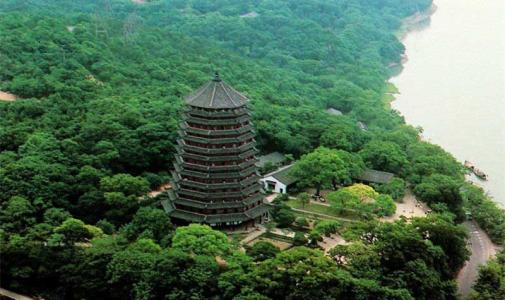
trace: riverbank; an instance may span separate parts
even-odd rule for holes
[[[423,11],[419,11],[415,13],[415,14],[405,18],[402,22],[400,28],[397,32],[396,35],[399,40],[403,40],[406,36],[406,35],[414,30],[419,30],[421,25],[422,27],[429,25],[430,20],[432,15],[436,12],[438,8],[434,2],[429,9]]]
[[[479,265],[486,263],[496,252],[492,241],[497,244],[505,244],[505,210],[498,207],[500,198],[495,203],[485,190],[491,190],[498,196],[502,195],[498,181],[502,179],[504,167],[500,172],[501,159],[500,130],[495,128],[503,128],[502,117],[494,112],[499,111],[502,95],[499,91],[502,87],[491,80],[492,66],[500,66],[495,62],[501,52],[483,57],[484,47],[490,47],[496,38],[478,39],[491,29],[489,18],[479,23],[477,19],[479,9],[473,8],[476,4],[437,1],[438,5],[423,13],[419,13],[406,19],[397,35],[405,45],[407,54],[398,70],[389,81],[399,89],[392,106],[404,116],[407,123],[424,128],[422,139],[441,146],[456,157],[459,162],[469,159],[491,176],[489,181],[481,181],[471,176],[461,189],[465,204],[464,208],[473,218],[482,230],[478,229],[470,230],[472,256],[458,277],[459,289],[462,295],[467,295],[477,275]],[[475,26],[489,21],[489,26]],[[497,78],[504,78],[498,70]],[[474,35],[476,41],[468,42]],[[487,105],[491,107],[487,110],[481,109]],[[460,36],[461,32],[465,32],[464,38]],[[488,8],[488,14],[493,10]]]

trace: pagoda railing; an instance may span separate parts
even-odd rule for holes
[[[218,209],[223,208],[237,208],[241,207],[248,206],[255,203],[263,198],[263,194],[256,194],[246,199],[234,201],[210,201],[204,202],[191,199],[187,199],[183,197],[179,197],[175,203],[187,206],[198,208]]]
[[[227,135],[231,135],[236,134],[234,135],[242,134],[248,132],[255,133],[255,132],[253,128],[250,124],[234,129],[224,129],[220,130],[212,129],[202,129],[189,126],[187,123],[184,122],[180,124],[180,128],[186,132],[189,133],[204,135],[212,137],[213,136]]]
[[[185,150],[180,147],[176,146],[176,149],[179,155],[184,156],[184,157],[194,159],[202,161],[231,161],[239,159],[242,159],[253,156],[258,152],[257,149],[254,148],[241,153],[240,154],[215,156],[208,156],[186,152]]]
[[[251,174],[255,172],[257,167],[255,166],[254,165],[239,172],[234,172],[214,173],[200,172],[181,168],[179,164],[175,163],[174,166],[175,170],[181,174],[184,175],[188,176],[192,176],[202,178],[230,178],[243,177]]]
[[[180,193],[202,198],[225,198],[242,197],[246,197],[255,192],[258,192],[260,189],[260,185],[255,184],[248,187],[241,191],[233,192],[211,192],[209,193],[205,192],[201,192],[181,187],[178,188],[177,192]]]
[[[258,160],[255,158],[256,159],[251,159],[242,163],[234,165],[223,165],[219,166],[217,165],[213,166],[209,166],[185,162],[180,156],[176,156],[175,158],[178,163],[184,168],[186,169],[186,167],[197,170],[205,171],[209,172],[230,171],[241,171],[247,167],[248,167],[255,164]]]
[[[180,146],[186,149],[190,150],[204,154],[227,154],[243,152],[244,151],[254,147],[256,144],[255,140],[252,141],[243,145],[237,146],[238,147],[212,148],[208,148],[190,145],[186,143],[183,139],[178,139],[177,142]]]
[[[214,183],[204,183],[183,178],[181,178],[175,171],[173,175],[175,181],[185,186],[197,188],[215,189],[230,188],[240,188],[248,186],[255,182],[259,182],[259,176],[255,175],[241,181],[232,182]]]
[[[184,139],[188,141],[191,141],[203,144],[220,144],[239,143],[251,139],[255,136],[253,132],[249,132],[243,135],[237,137],[227,138],[206,138],[193,136],[189,135],[184,131],[179,130],[179,136]]]
[[[215,118],[216,117],[235,117],[249,114],[248,110],[245,107],[237,109],[231,110],[203,110],[192,107],[185,109],[185,112],[190,114],[192,116],[198,116]]]
[[[241,124],[249,120],[251,115],[247,114],[246,114],[240,117],[235,118],[223,119],[215,119],[215,120],[203,118],[192,116],[190,114],[186,114],[184,119],[188,122],[205,125],[230,125]]]

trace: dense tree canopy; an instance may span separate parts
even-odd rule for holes
[[[433,220],[433,225],[418,220],[419,229],[402,222],[377,226],[359,224],[353,235],[360,240],[341,253],[348,255],[349,265],[338,264],[318,251],[299,246],[281,253],[263,243],[244,253],[223,233],[201,225],[174,228],[169,218],[143,195],[169,180],[183,97],[209,79],[213,71],[219,70],[226,81],[249,97],[260,151],[280,151],[301,158],[294,171],[305,184],[320,186],[348,185],[366,166],[397,173],[415,186],[416,193],[431,203],[444,203],[459,216],[461,202],[456,191],[463,177],[462,167],[446,151],[419,139],[419,130],[404,125],[403,118],[384,104],[385,81],[389,76],[388,65],[400,62],[403,47],[394,34],[403,18],[430,5],[431,1],[292,0],[240,1],[227,0],[153,1],[140,6],[129,1],[112,1],[110,10],[101,1],[7,0],[0,2],[0,90],[14,93],[22,99],[0,103],[0,239],[2,287],[51,299],[303,299],[344,297],[354,299],[453,299],[455,291],[450,277],[467,255],[461,247],[464,236],[450,219]],[[295,220],[294,213],[280,203],[272,210],[287,227]],[[324,234],[340,230],[340,224],[322,221],[315,226]],[[478,191],[467,190],[466,201],[475,206],[483,202]],[[389,196],[376,197],[382,211],[390,211],[394,204]],[[489,216],[503,216],[491,207],[475,218],[483,222]],[[376,189],[395,197],[398,193],[397,184]],[[501,225],[488,224],[497,240],[505,232]],[[324,110],[331,107],[344,112],[342,116],[332,116]]]

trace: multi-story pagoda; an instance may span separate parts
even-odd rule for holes
[[[218,227],[243,225],[248,226],[261,221],[266,212],[260,185],[256,162],[255,134],[247,106],[248,99],[221,80],[217,72],[215,78],[204,85],[185,99],[186,107],[177,142],[172,183],[173,189],[168,192],[169,199],[161,203],[172,218],[188,222],[203,223]]]

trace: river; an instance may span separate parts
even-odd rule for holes
[[[501,206],[505,208],[505,0],[434,0],[438,10],[427,21],[419,24],[405,35],[402,41],[405,46],[408,59],[404,64],[401,73],[390,80],[400,91],[391,106],[401,112],[409,124],[424,128],[423,137],[431,142],[439,145],[451,153],[460,161],[469,160],[489,176],[489,180],[485,182],[473,177],[469,178],[485,189]]]

